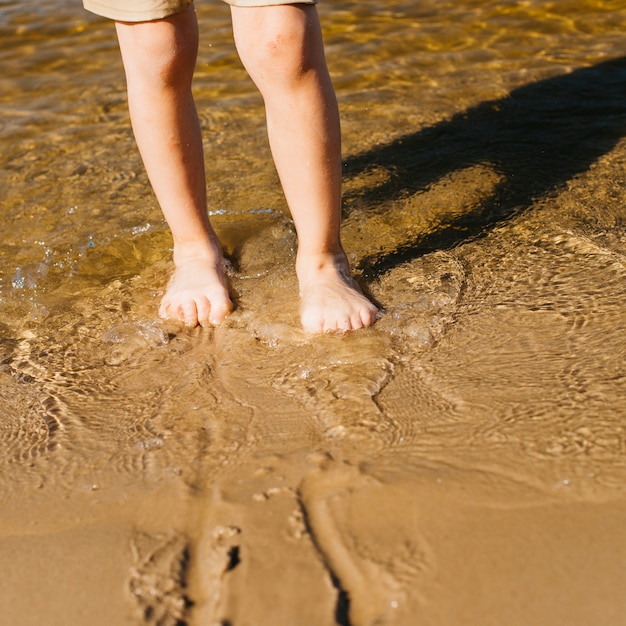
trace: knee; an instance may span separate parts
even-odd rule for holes
[[[321,36],[316,30],[315,23],[311,24],[304,13],[301,19],[280,20],[266,20],[251,36],[240,33],[237,39],[237,48],[243,63],[252,79],[263,92],[265,86],[283,85],[288,86],[296,84],[310,72],[318,69],[324,63]]]
[[[117,24],[118,36],[127,77],[130,83],[153,83],[162,88],[177,88],[191,84],[197,56],[198,36],[195,14],[191,15],[180,14],[163,20],[134,24]]]

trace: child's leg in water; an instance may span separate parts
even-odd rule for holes
[[[340,238],[341,188],[341,154],[339,116],[334,92],[325,62],[320,24],[315,6],[302,4],[248,8],[231,6],[236,44],[243,63],[264,97],[271,149],[298,235],[298,250],[296,268],[300,287],[302,324],[307,331],[318,332],[353,330],[371,325],[376,319],[377,309],[362,293],[352,278]]]
[[[182,320],[191,325],[208,323],[219,324],[232,308],[224,273],[221,246],[209,222],[207,213],[205,172],[200,128],[191,91],[191,83],[197,54],[198,32],[195,10],[191,7],[181,13],[157,21],[116,24],[127,79],[129,106],[135,136],[154,191],[173,235],[175,271],[161,303],[160,316]]]
[[[339,238],[341,161],[339,123],[335,98],[325,62],[318,16],[313,6],[287,6],[233,9],[233,20],[238,48],[244,62],[265,98],[270,140],[276,164],[299,235],[299,246],[296,268],[300,285],[302,325],[312,332],[355,329],[372,324],[377,311],[350,277],[348,264]],[[179,14],[153,22],[116,23],[128,83],[129,105],[136,139],[150,179],[173,236],[175,272],[161,303],[160,316],[178,319],[189,324],[220,323],[232,308],[225,277],[221,247],[207,217],[205,177],[201,134],[190,86],[197,53],[198,34],[195,13],[192,7]]]

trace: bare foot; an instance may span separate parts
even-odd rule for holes
[[[176,268],[160,305],[159,314],[162,318],[179,320],[191,326],[211,324],[216,325],[222,322],[233,306],[229,296],[227,282],[224,272],[224,261],[220,256],[217,260],[212,257],[198,256],[189,258],[176,262]]]
[[[378,308],[365,297],[350,274],[349,267],[344,255],[329,255],[305,259],[298,259],[298,275],[300,286],[301,308],[301,321],[305,330],[315,333],[344,332],[370,326],[376,321]]]

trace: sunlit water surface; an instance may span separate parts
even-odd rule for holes
[[[266,144],[262,102],[238,61],[232,41],[228,8],[219,2],[197,3],[202,35],[195,90],[204,133],[211,214],[233,265],[231,280],[238,310],[217,330],[188,330],[156,320],[156,307],[171,269],[169,233],[151,192],[129,128],[123,74],[112,25],[66,0],[31,5],[0,0],[0,261],[0,490],[8,494],[47,486],[69,491],[170,480],[199,487],[250,454],[286,454],[299,450],[324,450],[362,465],[378,476],[416,471],[425,464],[477,469],[551,493],[606,498],[619,492],[626,476],[626,256],[624,167],[626,163],[626,12],[622,2],[574,1],[334,1],[321,4],[328,59],[340,102],[344,134],[345,182],[344,241],[363,286],[386,311],[374,328],[351,336],[310,338],[299,330],[293,262],[296,240]]]

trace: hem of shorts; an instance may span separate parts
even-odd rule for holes
[[[149,12],[116,10],[109,7],[90,0],[83,0],[83,6],[86,10],[99,16],[117,21],[126,22],[141,22],[152,21],[164,18],[183,11],[190,6],[192,2],[173,13],[165,9],[157,11],[149,11]]]
[[[250,7],[250,8],[266,6],[275,6],[289,4],[318,4],[318,0],[292,0],[288,1],[284,0],[222,0],[231,6],[242,7]]]

